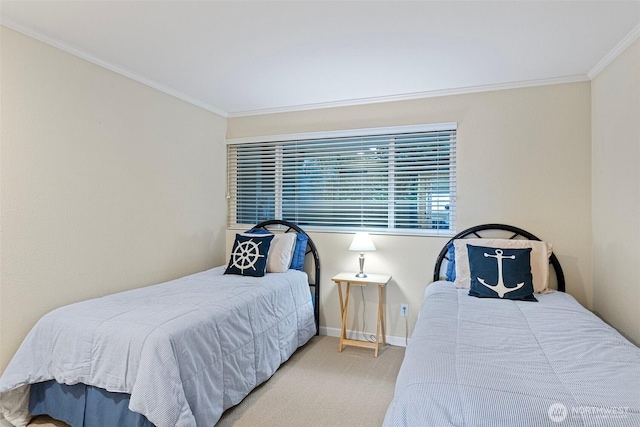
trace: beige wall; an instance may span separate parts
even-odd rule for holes
[[[593,168],[592,185],[593,189],[594,287],[594,310],[630,339],[640,345],[640,276],[637,269],[640,264],[640,39],[636,41],[595,77],[592,83],[592,100]]]
[[[589,82],[287,113],[224,119],[3,27],[1,61],[1,132],[0,365],[2,370],[28,330],[42,314],[62,304],[153,283],[224,263],[234,231],[225,232],[225,171],[223,139],[237,137],[456,121],[458,125],[458,230],[484,222],[502,222],[520,226],[553,243],[566,274],[569,292],[588,308],[593,308],[591,212],[591,91]],[[394,275],[387,290],[387,335],[401,337],[411,334],[424,289],[431,280],[434,259],[447,238],[374,235],[378,251],[367,254],[366,270]],[[337,292],[329,277],[341,271],[357,269],[357,254],[347,251],[352,235],[337,233],[311,233],[321,254],[323,278],[321,324],[326,331],[336,333],[340,324]],[[367,333],[374,331],[376,294],[373,289],[365,289]],[[361,331],[362,299],[354,296],[349,328]],[[410,303],[409,331],[399,316],[400,303]],[[593,166],[598,167],[600,157],[595,146]],[[624,303],[609,299],[611,307]],[[594,186],[604,184],[594,175]]]
[[[227,138],[373,127],[458,121],[458,230],[482,223],[501,222],[521,227],[552,243],[566,274],[568,291],[588,308],[592,308],[591,188],[590,82],[584,82],[406,101],[245,117],[229,118],[227,125]],[[410,303],[409,336],[413,327],[425,287],[431,280],[434,260],[447,238],[404,236],[373,235],[378,251],[366,255],[367,270],[373,273],[390,273],[394,279],[387,289],[387,331],[390,336],[405,337],[405,322],[399,316],[399,303]],[[357,254],[348,251],[351,235],[332,233],[312,233],[321,255],[322,273],[321,325],[335,332],[341,327],[337,291],[329,278],[341,271],[357,270]],[[365,292],[367,333],[374,331],[376,294],[368,288]],[[348,328],[362,330],[361,297],[357,294]],[[232,232],[227,232],[227,246],[231,246]]]
[[[225,172],[224,153],[225,119],[6,28],[1,27],[1,185],[0,231],[0,370],[4,369],[19,344],[37,319],[46,312],[63,304],[163,281],[223,263],[225,234]]]

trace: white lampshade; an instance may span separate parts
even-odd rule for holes
[[[368,233],[364,232],[357,232],[355,235],[353,240],[348,250],[355,251],[361,251],[359,252],[368,251],[375,251],[376,248],[371,239]]]

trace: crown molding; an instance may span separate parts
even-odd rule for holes
[[[503,90],[560,84],[582,82],[591,80],[587,75],[577,75],[557,78],[526,81],[499,84],[495,84],[440,90],[429,91],[398,95],[375,97],[323,103],[309,104],[278,108],[273,108],[239,112],[231,112],[227,114],[228,118],[234,118],[270,114],[298,112],[319,109],[362,105],[379,103],[403,101],[445,96],[458,95]]]
[[[590,80],[592,80],[613,61],[625,50],[640,37],[640,23],[621,41],[615,46],[611,52],[610,52],[595,65],[587,74]]]
[[[556,78],[466,87],[412,93],[397,95],[363,98],[330,102],[307,104],[233,112],[227,112],[220,108],[211,105],[203,101],[143,76],[135,72],[116,65],[67,44],[61,41],[25,27],[5,18],[0,18],[0,24],[35,39],[131,79],[145,85],[226,118],[236,118],[261,115],[298,112],[311,110],[391,102],[415,100],[425,98],[458,95],[541,86],[589,81],[594,78],[627,48],[640,37],[640,25],[637,26],[585,75],[578,75]]]
[[[221,109],[206,103],[201,100],[188,95],[155,81],[145,77],[135,72],[116,65],[92,55],[86,52],[71,46],[59,40],[30,29],[5,18],[0,18],[0,24],[16,31],[66,52],[126,77],[164,93],[201,108],[221,116],[227,119],[227,113]]]

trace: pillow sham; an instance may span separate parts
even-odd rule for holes
[[[233,274],[247,276],[261,277],[265,275],[268,255],[270,246],[275,235],[248,235],[236,234],[236,235],[229,262],[224,274]]]
[[[296,242],[296,233],[283,233],[279,234],[275,234],[270,247],[267,259],[267,272],[272,273],[282,273],[287,271],[290,267],[295,244]]]
[[[534,296],[533,277],[531,271],[531,258],[532,248],[520,249],[498,248],[467,245],[468,257],[471,277],[469,295],[482,298],[495,298],[538,302]]]
[[[531,248],[530,262],[533,281],[534,291],[538,293],[547,293],[553,291],[548,288],[549,280],[549,257],[551,256],[553,245],[545,242],[532,240],[506,239],[473,239],[457,239],[453,241],[455,252],[455,279],[454,283],[457,288],[466,289],[470,288],[470,275],[467,245],[481,246],[485,247],[507,249],[522,249]]]
[[[259,235],[274,234],[268,230],[264,228],[253,228],[244,232],[243,234],[257,234]]]
[[[455,282],[456,277],[455,264],[455,247],[453,241],[447,242],[448,254],[448,262],[446,272],[446,280],[451,282]]]
[[[295,249],[294,249],[290,268],[301,271],[303,270],[306,252],[308,237],[306,234],[300,233],[296,233],[296,240]]]
[[[273,235],[274,237],[267,258],[267,268],[266,272],[271,273],[279,273],[286,272],[290,267],[292,260],[294,247],[296,240],[296,233],[281,233],[275,234],[264,228],[253,228],[242,233],[244,236],[252,236]]]

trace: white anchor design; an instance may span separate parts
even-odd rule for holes
[[[491,255],[487,253],[483,253],[485,257],[489,257],[496,258],[498,263],[498,283],[495,285],[491,285],[487,283],[481,277],[477,277],[478,281],[483,285],[496,292],[500,298],[503,298],[505,294],[519,289],[524,286],[524,282],[518,283],[515,287],[511,288],[507,288],[504,284],[503,279],[503,275],[502,271],[503,267],[502,263],[503,259],[516,259],[515,255],[507,256],[503,256],[503,250],[499,249],[495,250],[496,255]]]

